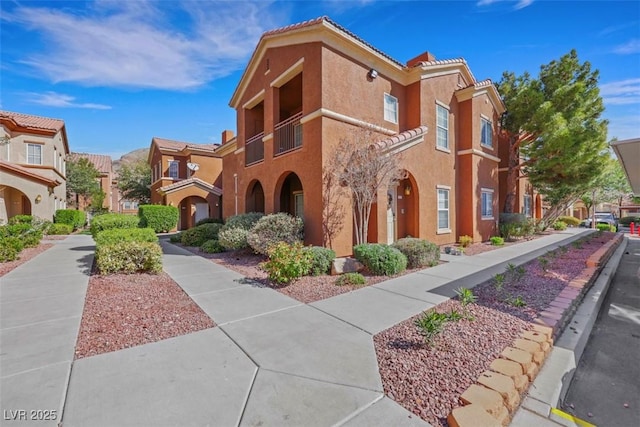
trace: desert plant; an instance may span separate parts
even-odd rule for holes
[[[340,286],[349,286],[347,285],[356,286],[360,286],[365,285],[366,281],[365,277],[361,274],[356,272],[350,272],[341,275],[335,280],[335,285]]]
[[[99,232],[94,239],[97,246],[115,244],[126,242],[158,242],[158,238],[155,232],[152,228],[131,228],[129,229],[109,229]]]
[[[473,243],[473,239],[471,236],[465,235],[463,235],[459,237],[459,243],[463,249],[467,247],[471,244]]]
[[[140,227],[145,228],[152,228],[157,233],[168,232],[176,228],[178,222],[179,216],[178,208],[174,206],[158,205],[140,205],[138,209],[138,215],[140,219]]]
[[[424,338],[427,345],[432,345],[435,337],[442,332],[444,326],[447,322],[460,320],[464,316],[452,309],[450,313],[442,313],[432,310],[429,311],[424,312],[421,316],[414,320],[414,324],[418,327],[419,331]]]
[[[211,239],[213,240],[209,240],[202,244],[200,248],[202,252],[209,253],[220,253],[225,251],[225,248],[221,246],[218,240],[217,240]]]
[[[250,230],[265,214],[258,212],[250,212],[248,213],[240,214],[228,217],[225,222],[225,229],[230,228],[241,228],[246,230]]]
[[[566,254],[568,252],[568,248],[565,246],[560,246],[558,249],[558,250],[560,253],[561,254]]]
[[[426,240],[408,237],[397,240],[392,246],[397,249],[405,255],[407,259],[407,264],[408,268],[412,268],[429,267],[438,265],[440,257],[440,250],[438,246]]]
[[[492,236],[490,239],[491,244],[495,246],[500,246],[504,245],[504,240],[502,237],[498,236]]]
[[[251,229],[247,236],[247,242],[252,249],[257,253],[267,255],[270,247],[280,242],[283,242],[291,244],[302,241],[303,237],[303,222],[301,218],[292,216],[286,213],[281,212],[274,214],[266,215],[259,219]]]
[[[67,235],[72,233],[73,231],[73,226],[68,224],[65,224],[60,223],[56,224],[51,224],[51,225],[48,229],[47,234],[52,235]]]
[[[541,268],[544,272],[547,272],[549,267],[550,260],[547,258],[543,256],[542,256],[538,258],[538,262]]]
[[[505,278],[506,280],[505,274],[501,273],[499,273],[494,276],[493,281],[495,287],[498,291],[502,290],[503,287],[505,283]]]
[[[574,248],[577,249],[582,249],[583,245],[583,242],[581,240],[577,240],[571,243]]]
[[[95,240],[95,238],[99,232],[109,229],[125,229],[138,228],[139,222],[139,218],[136,216],[123,214],[111,213],[94,217],[91,222],[90,231]]]
[[[576,227],[580,225],[581,220],[575,217],[571,216],[561,216],[557,218],[559,219],[558,220],[563,222],[568,226],[572,227]]]
[[[552,228],[557,231],[561,231],[566,230],[567,226],[568,225],[564,222],[559,220],[552,224]]]
[[[335,252],[331,249],[326,248],[317,246],[313,246],[309,247],[305,247],[304,250],[310,253],[311,257],[311,266],[309,272],[311,275],[316,276],[326,274],[328,274],[331,268],[331,265],[336,256]]]
[[[97,245],[95,253],[96,264],[101,275],[102,274],[124,273],[129,274],[141,272],[146,272],[156,274],[162,272],[162,251],[158,243],[131,241],[117,244]]]
[[[506,302],[511,305],[515,307],[524,307],[527,305],[523,298],[520,296],[518,296],[514,298],[508,298]]]
[[[407,257],[394,247],[383,244],[363,244],[354,246],[353,250],[355,258],[367,267],[374,275],[384,275],[388,276],[400,273],[406,269],[407,265]]]
[[[468,312],[468,305],[475,303],[478,299],[471,289],[462,287],[461,287],[455,291],[461,304],[463,308],[463,312],[465,317],[470,320],[473,320],[473,317],[470,316]]]
[[[220,231],[223,226],[221,224],[213,223],[206,223],[192,228],[181,233],[181,243],[186,246],[192,246],[199,247],[209,240],[218,240]]]
[[[233,227],[229,228],[225,225],[220,231],[218,235],[219,243],[227,250],[239,250],[248,248],[247,240],[248,230],[241,227]]]
[[[299,241],[292,244],[284,242],[278,242],[269,249],[269,260],[261,264],[262,268],[267,272],[270,280],[278,284],[286,284],[308,273],[311,267],[312,257],[309,251],[305,251],[303,246]]]

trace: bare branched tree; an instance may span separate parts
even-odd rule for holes
[[[325,247],[332,247],[333,240],[337,234],[341,231],[344,225],[345,208],[344,204],[340,203],[345,191],[344,187],[340,186],[334,170],[329,167],[324,167],[322,176],[323,186],[322,194],[323,204],[323,218],[322,222],[323,236],[323,243]]]
[[[367,242],[368,234],[368,228],[372,205],[377,199],[379,191],[386,191],[391,185],[396,185],[399,180],[404,178],[404,173],[399,167],[400,155],[391,152],[388,146],[380,142],[384,137],[371,128],[357,128],[341,140],[328,165],[338,183],[351,191],[353,202],[353,215],[356,240],[356,244],[362,244]]]

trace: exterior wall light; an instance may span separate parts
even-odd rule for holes
[[[411,194],[411,189],[412,191],[411,185],[407,184],[404,188],[404,193],[406,196],[410,196]]]
[[[39,193],[35,198],[34,200],[37,204],[41,202],[42,201],[42,197]]]
[[[375,79],[378,75],[378,71],[372,68],[373,69],[370,69],[367,75],[370,79]]]

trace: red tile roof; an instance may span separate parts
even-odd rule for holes
[[[24,114],[20,113],[5,111],[0,111],[0,119],[10,120],[18,126],[30,129],[34,129],[54,131],[56,132],[61,130],[64,126],[64,121],[60,119],[56,119]]]
[[[71,153],[70,155],[71,159],[76,160],[80,158],[87,158],[96,168],[99,172],[106,173],[110,173],[112,170],[112,160],[110,156],[104,155],[84,153]]]
[[[220,145],[216,144],[200,144],[185,142],[171,140],[157,137],[153,137],[153,140],[160,149],[166,149],[180,151],[186,148],[207,151],[212,151]]]
[[[382,140],[377,142],[376,145],[381,148],[391,148],[397,145],[420,136],[426,134],[428,130],[427,126],[419,126],[419,127],[405,131]]]

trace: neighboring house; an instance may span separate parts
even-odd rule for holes
[[[55,119],[0,110],[0,225],[13,216],[20,214],[29,214],[52,221],[56,209],[66,208],[66,157],[69,152],[69,148],[64,121]]]
[[[112,197],[114,176],[112,165],[112,160],[110,156],[104,155],[84,153],[71,153],[69,158],[73,161],[76,161],[81,158],[86,158],[91,162],[99,173],[99,177],[97,178],[100,188],[105,194],[105,198],[102,207],[110,211],[113,211]],[[77,200],[78,208],[85,211],[92,199],[88,198],[87,197],[86,204],[84,200]]]
[[[398,185],[380,192],[372,213],[369,236],[370,241],[388,243],[406,236],[423,238],[440,245],[455,243],[462,234],[472,236],[475,241],[484,241],[497,234],[498,206],[498,168],[497,125],[504,108],[496,88],[489,80],[477,81],[464,59],[437,60],[427,51],[404,64],[393,59],[328,18],[320,18],[264,33],[229,103],[237,112],[237,138],[226,141],[216,151],[223,159],[224,217],[249,211],[286,212],[305,218],[305,244],[322,245],[324,222],[322,172],[338,143],[354,129],[373,126],[392,153],[401,153],[400,159],[407,176]],[[354,236],[350,196],[339,201],[346,207],[343,227],[332,240],[332,248],[340,255],[351,254]]]
[[[213,150],[219,146],[212,144],[197,144],[175,141],[154,137],[151,142],[148,159],[152,171],[151,198],[151,203],[175,206],[179,208],[180,214],[178,229],[182,230],[190,228],[199,220],[210,217],[215,218],[222,218],[222,160]]]

